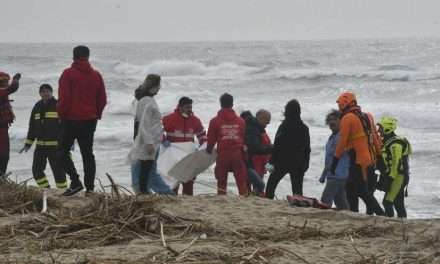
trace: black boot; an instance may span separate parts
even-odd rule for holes
[[[84,189],[83,185],[80,180],[76,180],[78,181],[72,181],[70,187],[62,194],[65,196],[71,196],[79,192]]]

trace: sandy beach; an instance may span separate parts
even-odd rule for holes
[[[42,191],[36,188],[8,182],[1,184],[0,263],[128,263],[200,263],[440,263],[439,241],[440,237],[440,220],[403,220],[367,216],[362,214],[305,208],[291,208],[285,200],[274,201],[257,197],[219,196],[208,195],[191,197],[143,196],[126,196],[121,189],[105,193],[97,193],[86,198],[83,194],[69,198],[63,197],[55,189],[48,192],[48,210],[44,213],[40,212],[42,204]]]

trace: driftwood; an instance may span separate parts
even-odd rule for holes
[[[88,202],[86,206],[73,210],[68,210],[56,204],[49,203],[50,208],[46,212],[41,213],[43,193],[40,189],[14,183],[4,178],[0,184],[0,217],[13,217],[25,211],[33,214],[12,225],[0,229],[0,255],[9,254],[11,250],[50,255],[50,260],[54,263],[62,263],[61,257],[54,253],[76,249],[85,249],[115,245],[126,245],[135,239],[147,247],[154,245],[158,250],[135,263],[235,263],[248,264],[277,263],[277,257],[287,256],[294,263],[313,263],[310,257],[285,246],[273,246],[274,243],[289,241],[325,241],[329,239],[341,239],[353,248],[352,260],[339,259],[330,261],[362,264],[371,263],[430,263],[440,255],[437,251],[424,255],[420,255],[403,250],[399,253],[370,255],[362,252],[353,241],[370,237],[382,237],[387,234],[394,234],[397,243],[403,244],[414,243],[431,248],[437,248],[439,238],[425,229],[417,231],[418,239],[414,239],[415,232],[403,222],[396,221],[396,225],[392,228],[378,224],[368,224],[350,227],[337,233],[326,232],[324,227],[311,220],[293,221],[288,220],[288,224],[275,228],[259,229],[231,225],[230,223],[214,224],[199,219],[180,216],[175,212],[162,209],[164,203],[179,203],[178,198],[156,195],[129,195],[107,175],[112,193],[105,193],[106,187],[100,182],[103,193],[98,193],[83,199]],[[85,256],[78,256],[78,262],[90,263],[124,263],[123,259],[119,262],[114,259],[108,261],[104,259],[94,262]],[[228,250],[220,251],[208,251],[201,249],[205,245],[216,244],[220,244]]]

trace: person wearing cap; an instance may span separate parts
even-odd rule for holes
[[[338,98],[336,102],[342,114],[340,122],[340,137],[335,149],[334,156],[330,168],[330,172],[334,175],[338,166],[339,161],[347,150],[350,155],[350,168],[346,188],[350,210],[354,212],[359,212],[359,197],[365,202],[368,214],[384,215],[385,213],[368,187],[369,183],[368,177],[374,172],[374,168],[377,157],[380,153],[380,142],[378,142],[377,134],[375,131],[374,120],[371,114],[364,113],[358,104],[355,94],[351,92],[343,92]]]
[[[178,105],[174,112],[166,116],[162,119],[165,135],[165,139],[162,145],[166,147],[170,143],[194,142],[196,137],[200,146],[207,141],[206,132],[201,121],[192,111],[193,100],[190,98],[185,96],[179,99]],[[182,184],[183,187],[182,194],[187,195],[193,195],[194,180]],[[179,184],[173,191],[178,195],[179,188]]]
[[[24,147],[20,151],[20,153],[27,152],[35,142],[36,147],[34,152],[32,168],[33,176],[38,186],[42,188],[50,188],[49,182],[44,172],[48,161],[54,176],[57,189],[63,189],[67,188],[68,184],[66,180],[66,176],[60,156],[58,154],[58,146],[61,129],[60,122],[56,108],[57,102],[53,95],[53,88],[48,84],[42,84],[39,89],[39,93],[41,98],[34,106],[30,116],[28,132]]]
[[[84,174],[84,182],[87,194],[93,192],[96,170],[96,166],[95,157],[93,152],[94,136],[98,120],[101,119],[104,108],[107,102],[106,92],[104,82],[100,73],[92,67],[89,61],[90,51],[88,47],[84,46],[78,46],[73,49],[73,62],[70,68],[64,70],[59,80],[58,98],[57,111],[62,123],[62,136],[60,142],[60,154],[63,161],[64,169],[70,177],[71,182],[70,186],[64,193],[65,196],[70,196],[80,191],[84,188],[78,174],[74,172],[74,165],[72,160],[69,155],[75,140],[78,142],[83,162]]]
[[[19,81],[22,75],[18,73],[13,76],[11,84],[10,82],[10,76],[6,73],[0,71],[0,176],[6,174],[9,160],[10,145],[9,138],[9,133],[8,133],[10,125],[12,124],[15,118],[10,102],[9,95],[17,91],[19,87]]]
[[[139,169],[132,177],[137,183],[133,182],[134,187],[139,186],[139,193],[146,194],[151,193],[151,177],[155,170],[157,156],[162,139],[163,133],[162,124],[161,120],[162,116],[156,101],[154,98],[158,93],[161,87],[160,84],[160,76],[159,78],[159,82],[152,81],[152,79],[147,76],[139,91],[144,96],[137,102],[135,121],[139,123],[136,125],[134,142],[128,156],[129,161],[132,163],[132,172],[136,172],[133,169],[138,163]]]

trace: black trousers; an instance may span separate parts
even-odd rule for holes
[[[369,167],[367,172],[368,174],[368,191],[370,195],[374,197],[374,194],[376,190],[377,186],[377,182],[378,178],[374,171],[374,167],[370,166],[372,167]],[[367,207],[366,213],[369,215],[373,215],[374,212],[372,208],[371,207]]]
[[[47,185],[48,183],[44,172],[46,168],[48,160],[54,176],[56,184],[58,188],[67,188],[66,176],[60,156],[58,155],[58,151],[56,147],[37,147],[34,152],[33,162],[32,167],[33,176],[37,183],[46,180]]]
[[[290,169],[280,168],[280,169],[275,167],[275,171],[269,176],[266,187],[266,197],[272,199],[273,199],[275,195],[275,191],[278,184],[284,176],[288,173],[289,173],[291,180],[291,181],[292,194],[302,195],[303,193],[303,186],[304,172],[300,172],[295,170]]]
[[[405,187],[403,184],[398,194],[393,202],[386,201],[384,197],[383,203],[385,211],[386,216],[390,217],[394,217],[394,211],[393,206],[396,210],[398,218],[406,218],[407,214],[404,201],[404,191]],[[386,198],[386,193],[385,196]]]
[[[78,121],[62,120],[62,130],[60,142],[60,153],[66,173],[71,177],[72,184],[76,184],[80,181],[73,162],[69,155],[75,140],[77,140],[80,150],[82,158],[84,171],[84,182],[87,190],[94,190],[94,185],[96,170],[96,164],[93,152],[94,136],[97,124],[97,120]]]
[[[6,173],[7,168],[9,160],[9,157],[7,156],[0,156],[0,176]]]
[[[9,160],[9,155],[10,147],[8,129],[9,125],[5,124],[0,124],[0,176],[6,173]]]
[[[366,205],[367,211],[373,213],[377,215],[384,215],[385,213],[371,192],[369,193],[368,184],[363,178],[362,171],[360,166],[356,164],[352,164],[350,167],[349,176],[346,187],[347,197],[351,211],[355,212],[359,212],[359,198],[361,198]]]

